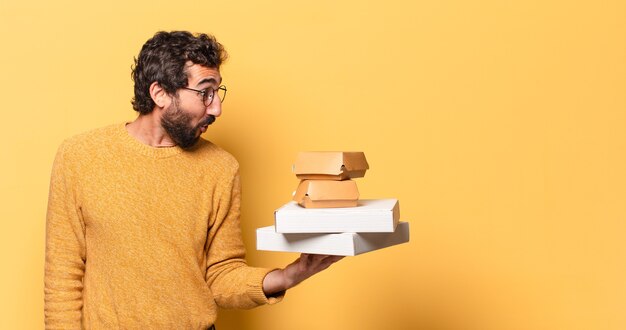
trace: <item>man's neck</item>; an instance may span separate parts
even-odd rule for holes
[[[134,121],[127,124],[126,128],[129,134],[144,144],[154,147],[172,147],[176,145],[174,142],[160,124],[160,117],[159,119],[154,110],[152,113],[145,115],[139,115]]]

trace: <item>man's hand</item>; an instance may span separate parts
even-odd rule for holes
[[[342,259],[344,256],[319,255],[302,253],[299,258],[287,266],[283,269],[275,270],[267,274],[263,282],[263,290],[267,297],[277,293],[285,291],[293,287],[304,280],[321,271],[327,268],[332,264]]]

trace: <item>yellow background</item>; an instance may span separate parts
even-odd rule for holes
[[[0,257],[0,329],[37,329],[43,327],[43,272],[45,216],[50,168],[56,148],[64,138],[93,128],[132,119],[130,67],[142,44],[158,30],[184,29],[215,34],[232,55],[221,71],[229,90],[222,116],[204,135],[233,153],[241,163],[244,193],[243,230],[251,264],[270,267],[287,265],[297,255],[255,251],[255,228],[272,224],[272,210],[288,201],[298,182],[289,170],[298,150],[364,150],[372,169],[358,183],[362,198],[395,197],[401,201],[401,219],[411,223],[411,243],[346,259],[287,293],[284,303],[248,311],[221,311],[218,329],[507,329],[626,329],[626,3],[622,1],[326,1],[100,1],[28,1],[0,0],[0,72],[2,161],[0,165]]]

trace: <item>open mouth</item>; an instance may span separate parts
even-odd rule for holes
[[[206,132],[207,129],[209,125],[210,125],[215,121],[215,117],[211,115],[204,121],[204,125],[200,126],[200,130],[202,133]]]

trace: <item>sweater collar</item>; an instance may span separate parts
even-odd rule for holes
[[[117,131],[120,136],[125,144],[130,148],[139,153],[152,158],[165,158],[173,156],[179,154],[185,150],[178,146],[166,147],[153,147],[149,145],[143,143],[131,135],[129,133],[126,128],[127,123],[123,123],[118,127]]]

